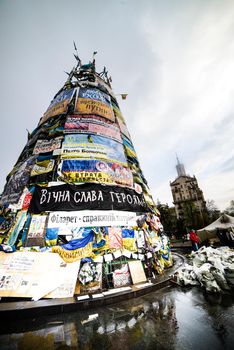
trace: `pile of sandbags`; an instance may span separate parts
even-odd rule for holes
[[[213,248],[211,247],[202,247],[196,252],[192,252],[189,259],[188,263],[182,266],[174,275],[174,281],[180,285],[185,286],[191,286],[195,285],[203,287],[208,292],[214,292],[218,293],[222,292],[229,291],[234,287],[234,251],[228,247]]]

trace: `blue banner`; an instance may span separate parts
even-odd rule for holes
[[[107,162],[95,160],[85,160],[69,159],[62,161],[61,170],[61,178],[67,181],[71,181],[75,183],[88,182],[100,183],[107,184],[118,184],[123,185],[129,187],[133,187],[133,178],[132,173],[130,169],[119,164],[112,162]]]
[[[83,238],[79,239],[76,239],[69,241],[69,243],[62,245],[62,249],[63,248],[67,250],[73,250],[85,247],[88,243],[93,241],[94,235],[94,234],[93,230],[90,229],[88,234]]]
[[[74,90],[75,89],[67,89],[69,90],[65,90],[58,94],[52,101],[49,106],[47,110],[48,110],[52,107],[59,103],[63,102],[65,100],[70,100],[71,96],[72,97]]]
[[[79,91],[79,96],[80,98],[84,98],[88,99],[95,100],[102,102],[110,106],[111,106],[111,103],[110,96],[108,95],[96,88],[92,88],[86,87],[88,88],[80,88]]]
[[[134,239],[135,235],[134,237],[134,230],[130,229],[122,229],[122,238],[129,238]]]
[[[91,134],[87,133],[87,134],[66,134],[63,144],[62,159],[71,158],[102,159],[108,161],[112,161],[121,163],[127,165],[124,149],[123,145],[117,141],[106,137]]]

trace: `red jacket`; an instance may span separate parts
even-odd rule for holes
[[[191,233],[190,231],[190,240],[195,243],[199,243],[199,238],[196,233],[192,231]]]

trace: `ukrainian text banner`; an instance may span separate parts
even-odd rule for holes
[[[126,157],[125,157],[123,145],[116,141],[102,136],[86,134],[66,134],[63,144],[62,153],[62,158],[89,158],[102,159],[115,162],[118,162],[124,165],[127,165]]]
[[[122,142],[121,136],[120,133],[119,128],[115,125],[108,124],[104,122],[96,120],[93,120],[90,122],[84,118],[80,118],[68,117],[65,124],[65,133],[89,133],[94,134],[101,135],[115,139],[120,142]]]
[[[131,171],[129,168],[125,167],[120,164],[95,160],[83,160],[69,159],[67,160],[63,160],[61,166],[61,179],[68,181],[72,181],[75,183],[92,182],[127,186],[133,188],[133,176]]]
[[[76,118],[86,122],[96,122],[94,123],[102,122],[109,125],[116,125],[116,123],[114,123],[111,121],[103,117],[97,115],[91,114],[86,114],[88,115],[82,114],[73,114],[68,117],[75,118]]]
[[[92,226],[98,227],[109,226],[137,226],[136,219],[136,213],[132,212],[124,212],[112,210],[111,211],[93,210],[94,211],[88,210],[84,210],[80,211],[75,211],[69,212],[63,211],[53,212],[49,214],[49,218],[47,228],[63,228],[70,227],[72,228]]]
[[[67,89],[69,90],[65,90],[58,94],[51,103],[47,110],[44,114],[40,122],[41,125],[43,123],[49,118],[57,115],[66,113],[67,109],[67,107],[72,97],[75,90],[76,89]]]
[[[84,88],[80,88],[79,91],[79,98],[83,98],[87,99],[94,100],[107,104],[109,106],[111,106],[111,101],[110,96],[96,88],[86,87]]]
[[[149,209],[142,194],[138,194],[133,190],[116,186],[110,186],[91,184],[85,184],[77,186],[67,184],[58,186],[43,188],[39,186],[36,186],[30,206],[29,210],[31,213],[38,214],[47,211],[59,211],[63,210],[67,211],[90,210],[115,210],[135,212],[144,212],[149,211]]]
[[[75,112],[82,114],[96,114],[101,116],[114,122],[115,121],[115,117],[112,108],[106,104],[102,102],[94,100],[90,100],[89,98],[78,98],[75,109]]]
[[[45,153],[54,151],[55,149],[59,149],[61,146],[61,142],[63,138],[64,137],[57,137],[57,138],[49,140],[38,140],[36,144],[34,149],[33,154]]]

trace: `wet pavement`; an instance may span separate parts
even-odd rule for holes
[[[233,349],[234,339],[234,295],[212,295],[204,294],[200,288],[183,289],[175,286],[170,286],[144,296],[109,306],[53,316],[21,320],[1,321],[0,330],[0,349],[42,350],[47,349],[83,349],[87,350],[110,349],[118,350],[133,349],[187,349],[205,350],[210,349]]]

